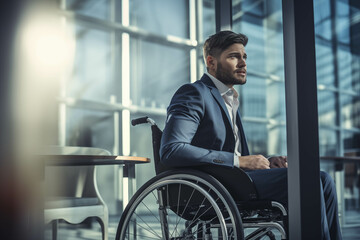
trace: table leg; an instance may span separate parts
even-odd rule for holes
[[[130,199],[134,194],[136,189],[135,172],[135,164],[126,164],[123,168],[123,208],[125,209]]]

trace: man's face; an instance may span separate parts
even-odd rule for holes
[[[238,84],[246,84],[246,61],[247,55],[244,46],[237,43],[232,45],[224,51],[221,54],[217,59],[216,57],[215,77],[226,85],[231,86]]]

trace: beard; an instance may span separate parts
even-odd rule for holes
[[[220,81],[226,85],[242,85],[246,83],[246,77],[243,79],[239,79],[234,77],[233,73],[230,71],[224,70],[224,69],[221,63],[218,63],[217,66],[217,70],[215,74],[215,77]]]

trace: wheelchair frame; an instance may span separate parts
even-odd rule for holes
[[[257,199],[255,189],[251,180],[244,183],[249,185],[245,196],[244,201],[236,201],[219,179],[206,172],[187,168],[170,169],[160,163],[159,151],[162,132],[151,118],[143,117],[132,121],[133,125],[151,123],[155,166],[157,175],[144,184],[133,196],[124,210],[119,223],[116,236],[116,240],[133,239],[163,239],[167,240],[194,239],[208,240],[213,239],[244,239],[248,240],[268,238],[275,240],[274,229],[278,230],[282,239],[287,239],[286,228],[287,224],[287,211],[280,203],[276,202]],[[245,172],[241,171],[245,179],[249,178]],[[250,233],[244,236],[244,229]]]

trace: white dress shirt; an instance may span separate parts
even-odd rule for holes
[[[219,91],[222,97],[223,98],[227,109],[232,123],[232,127],[235,140],[234,159],[234,166],[239,168],[239,158],[237,157],[241,156],[241,147],[238,128],[236,124],[236,120],[237,112],[239,105],[238,95],[237,91],[233,88],[230,88],[217,79],[209,73],[204,73],[209,76],[212,81]]]

